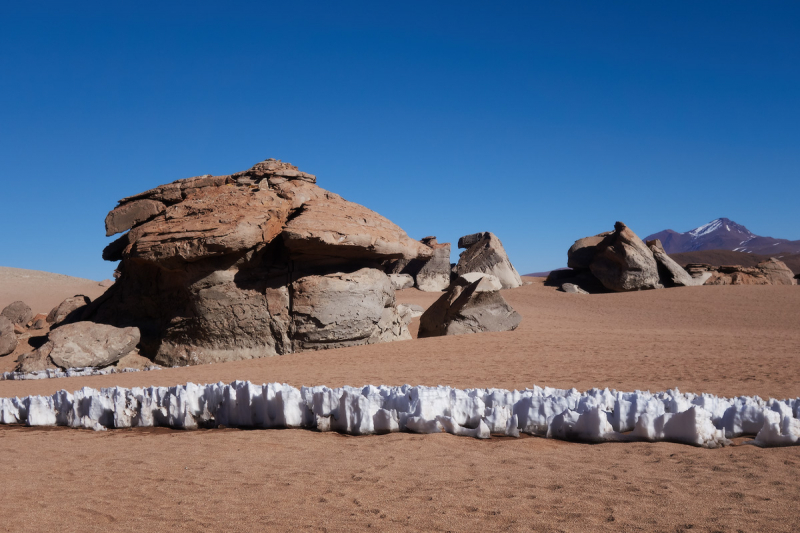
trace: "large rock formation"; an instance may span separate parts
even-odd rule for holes
[[[18,344],[18,340],[14,330],[14,324],[9,319],[4,316],[0,316],[0,356],[3,356],[12,353],[16,348]]]
[[[518,273],[509,260],[501,242],[495,235],[489,232],[482,232],[461,237],[458,242],[458,247],[466,250],[461,253],[455,272],[460,276],[472,272],[480,272],[493,275],[498,278],[503,287],[507,289],[522,286],[522,281]]]
[[[426,260],[433,257],[434,249],[408,237],[398,226],[368,209],[318,187],[315,176],[299,171],[293,165],[269,159],[246,171],[226,176],[204,176],[180,180],[125,199],[105,219],[108,234],[130,230],[103,250],[105,260],[120,261],[118,281],[88,307],[82,319],[119,326],[135,326],[141,330],[141,353],[164,365],[193,364],[285,354],[296,351],[408,338],[408,331],[394,303],[394,288],[380,269],[386,260]],[[370,298],[370,304],[362,306],[355,294]]]
[[[460,276],[454,281],[446,292],[424,312],[420,319],[419,338],[427,337],[465,334],[492,331],[496,332],[515,330],[521,321],[521,317],[505,300],[499,292],[491,287],[492,280],[481,277],[471,282]]]
[[[615,231],[604,238],[597,246],[596,252],[590,264],[590,269],[593,275],[602,282],[604,286],[613,291],[631,291],[647,289],[662,288],[657,264],[652,252],[639,237],[622,222],[616,222]]]
[[[416,285],[420,290],[428,292],[438,292],[446,290],[450,284],[451,271],[450,270],[450,243],[438,243],[435,237],[426,237],[420,241],[432,248],[433,252],[432,258],[425,262],[416,274]]]

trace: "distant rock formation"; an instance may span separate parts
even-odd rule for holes
[[[657,239],[645,243],[628,227],[622,222],[616,222],[614,231],[607,232],[577,240],[568,251],[568,263],[571,271],[552,271],[546,282],[563,287],[566,280],[589,292],[597,292],[598,281],[605,290],[621,292],[655,289],[666,287],[690,286],[702,284],[668,256]]]
[[[461,254],[455,269],[456,275],[460,276],[474,272],[490,274],[496,277],[505,289],[521,287],[522,281],[518,273],[511,263],[499,238],[489,232],[484,232],[464,236],[459,239],[457,247],[465,249]]]
[[[397,310],[392,284],[382,270],[386,260],[427,261],[435,255],[433,248],[408,237],[403,230],[377,213],[316,186],[316,177],[284,162],[268,159],[248,170],[227,176],[203,176],[180,180],[121,200],[105,221],[108,235],[128,231],[104,250],[103,258],[120,262],[118,279],[104,295],[90,304],[82,319],[121,327],[132,326],[141,329],[141,353],[166,366],[207,363],[409,338],[407,326],[410,316]]]
[[[431,256],[420,259],[400,259],[385,261],[384,269],[388,275],[406,275],[411,277],[413,281],[412,286],[416,286],[420,290],[428,292],[442,292],[449,286],[451,279],[451,267],[449,262],[450,252],[450,243],[438,243],[435,236],[423,237],[420,242],[431,249]]]
[[[704,285],[797,285],[797,280],[793,272],[781,261],[775,258],[758,263],[755,267],[731,266],[716,266],[696,263],[687,265],[686,269],[694,277],[704,280]]]

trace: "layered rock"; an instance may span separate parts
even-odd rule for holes
[[[204,176],[180,180],[122,200],[106,219],[107,233],[130,230],[106,248],[103,258],[120,262],[118,279],[101,298],[90,304],[82,318],[122,327],[131,325],[141,329],[141,352],[162,365],[193,364],[285,354],[296,351],[408,338],[408,331],[394,304],[394,290],[388,278],[379,270],[387,260],[424,261],[434,256],[433,248],[408,237],[398,226],[374,212],[317,186],[315,176],[300,171],[291,164],[269,159],[245,171],[226,176]],[[358,304],[352,294],[382,293],[381,306],[369,304],[364,316],[351,312]]]
[[[509,260],[501,242],[495,235],[489,232],[484,232],[464,236],[459,239],[458,247],[466,249],[460,255],[456,270],[458,276],[473,272],[478,272],[495,275],[505,289],[518,287],[522,285],[522,281],[518,273]]]
[[[736,265],[730,266],[714,266],[703,264],[692,264],[686,266],[688,270],[705,280],[705,285],[796,285],[797,281],[792,271],[781,261],[775,258],[758,263],[755,267],[745,267]]]
[[[423,264],[416,275],[416,285],[420,290],[428,292],[440,292],[446,290],[450,284],[451,279],[450,264],[450,243],[438,243],[435,237],[426,237],[421,241],[433,250],[433,254],[431,258]]]
[[[508,331],[516,329],[521,321],[521,316],[509,305],[498,291],[493,289],[484,282],[483,277],[470,282],[461,276],[454,281],[446,292],[424,312],[420,319],[419,338],[449,335],[456,335],[492,331]]]

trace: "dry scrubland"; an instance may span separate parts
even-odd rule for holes
[[[765,449],[742,445],[712,451],[673,444],[574,444],[538,438],[475,440],[447,435],[409,435],[354,437],[298,430],[251,431],[233,430],[123,430],[98,433],[65,429],[0,428],[2,504],[6,530],[134,530],[142,528],[189,530],[381,529],[458,530],[485,528],[514,530],[791,531],[800,527],[796,509],[800,494],[800,447]],[[52,393],[60,388],[165,385],[246,379],[257,382],[280,381],[296,385],[412,384],[520,388],[534,384],[584,389],[596,386],[626,390],[671,388],[724,395],[753,394],[782,398],[800,395],[796,379],[800,365],[800,286],[720,286],[584,296],[560,293],[536,279],[532,284],[502,293],[525,319],[515,332],[425,339],[222,364],[121,375],[22,382],[0,382],[0,396]],[[430,305],[438,295],[410,290],[398,292],[400,302]],[[3,359],[3,369],[14,365]]]

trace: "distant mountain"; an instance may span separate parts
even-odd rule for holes
[[[727,250],[771,256],[779,253],[790,254],[800,253],[800,240],[793,241],[755,235],[745,227],[726,218],[719,218],[693,230],[683,233],[676,232],[670,229],[656,233],[645,238],[645,240],[660,239],[667,254],[709,250]]]

